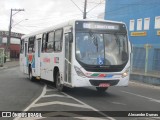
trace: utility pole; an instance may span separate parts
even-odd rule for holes
[[[12,23],[12,16],[13,16],[19,12],[22,11],[24,11],[24,9],[11,9],[10,19],[9,30],[7,42],[7,50],[9,48],[11,35]],[[12,11],[17,11],[15,14],[11,14],[14,12]]]
[[[87,11],[86,13],[87,5],[87,0],[85,0],[84,5],[84,10],[83,15],[83,19],[87,19],[86,18]]]
[[[8,51],[9,53],[9,49],[11,36],[12,22],[12,16],[13,16],[19,12],[22,11],[24,11],[24,9],[11,9],[10,19],[9,28],[8,39],[7,40],[6,53]],[[17,12],[13,14],[13,11],[17,11]]]

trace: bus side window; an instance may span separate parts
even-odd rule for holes
[[[30,36],[28,43],[28,53],[32,53],[35,52],[35,36],[31,37]]]
[[[47,46],[46,44],[47,48],[47,51],[45,52],[53,52],[53,48],[54,38],[54,31],[48,33],[48,35],[47,39],[48,37],[47,42]]]
[[[43,34],[42,43],[42,52],[46,52],[47,46],[47,33],[45,33]]]
[[[63,29],[60,29],[55,31],[55,36],[54,47],[54,51],[58,52],[62,50],[62,45],[63,33]]]

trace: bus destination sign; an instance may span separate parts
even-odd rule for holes
[[[106,30],[119,30],[119,25],[115,24],[110,24],[100,23],[96,23],[90,22],[92,23],[86,22],[88,23],[83,23],[83,28],[86,29],[93,29]]]

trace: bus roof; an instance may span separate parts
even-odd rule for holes
[[[114,23],[125,24],[125,23],[117,21],[106,20],[96,19],[73,19],[75,20],[70,20],[66,22],[60,23],[56,25],[54,25],[45,29],[34,32],[26,35],[24,35],[21,37],[22,39],[33,36],[44,33],[49,31],[53,31],[51,30],[55,29],[67,26],[72,25],[74,25],[72,24],[76,22],[74,21],[92,21],[107,22]]]

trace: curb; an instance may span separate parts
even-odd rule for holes
[[[2,70],[11,68],[19,66],[20,65],[14,65],[16,66],[4,67],[0,68],[0,72]]]
[[[160,77],[153,76],[149,76],[137,74],[131,74],[130,77],[131,80],[139,82],[153,85],[158,86],[160,85]]]
[[[129,83],[129,84],[133,86],[133,85],[146,87],[146,88],[159,89],[160,91],[160,86],[157,86],[145,83],[139,82],[134,80],[130,80]]]

